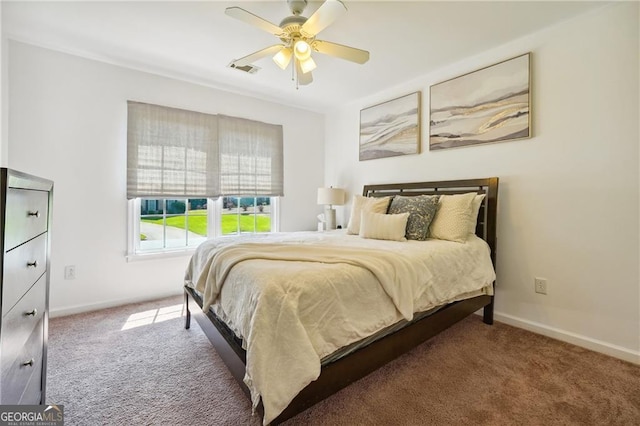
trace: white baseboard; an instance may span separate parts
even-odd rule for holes
[[[183,290],[180,288],[175,291],[161,293],[157,293],[152,296],[144,296],[113,300],[90,304],[86,304],[56,309],[51,309],[48,317],[53,318],[76,314],[82,313],[120,306],[128,304],[144,302],[183,294]]]
[[[494,314],[494,320],[516,327],[572,344],[630,362],[636,364],[640,364],[640,352],[632,350],[605,342],[538,323],[495,311]]]

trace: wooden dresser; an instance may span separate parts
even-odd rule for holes
[[[6,168],[0,168],[0,254],[1,304],[2,316],[0,322],[0,404],[45,404],[48,313],[49,261],[49,231],[51,212],[53,182]]]

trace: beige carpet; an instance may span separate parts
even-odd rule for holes
[[[499,323],[487,327],[477,316],[472,316],[424,344],[289,421],[290,425],[640,425],[640,366],[628,363]],[[259,419],[251,416],[250,404],[195,322],[190,330],[185,330],[180,315],[182,298],[170,298],[148,303],[137,304],[85,314],[53,319],[50,324],[47,403],[64,404],[66,425],[261,425]]]

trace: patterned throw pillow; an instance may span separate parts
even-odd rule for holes
[[[406,238],[410,240],[426,240],[428,235],[428,230],[438,208],[438,204],[439,196],[435,195],[421,195],[417,196],[397,196],[393,198],[391,205],[389,209],[389,214],[409,213],[409,217],[406,229]]]
[[[444,195],[440,198],[438,210],[429,230],[430,238],[453,241],[463,243],[467,240],[469,233],[472,210],[472,204],[477,194],[475,193],[465,193],[467,194]]]

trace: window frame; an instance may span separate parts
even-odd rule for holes
[[[126,260],[131,261],[167,257],[174,257],[192,254],[196,248],[195,246],[174,247],[144,250],[140,250],[140,242],[141,200],[146,199],[176,199],[183,200],[183,198],[177,197],[166,198],[162,197],[141,197],[127,200],[128,215],[127,226],[128,231]],[[269,234],[279,232],[280,216],[279,202],[280,197],[274,196],[270,197],[271,231],[265,232],[222,234],[222,212],[224,208],[222,205],[223,196],[216,199],[207,198],[207,230],[208,234],[205,239],[220,238],[236,238],[241,235],[254,234]],[[253,197],[231,196],[225,197],[252,198],[268,198],[257,196]],[[188,210],[184,210],[186,215]],[[185,201],[190,198],[184,198]]]

